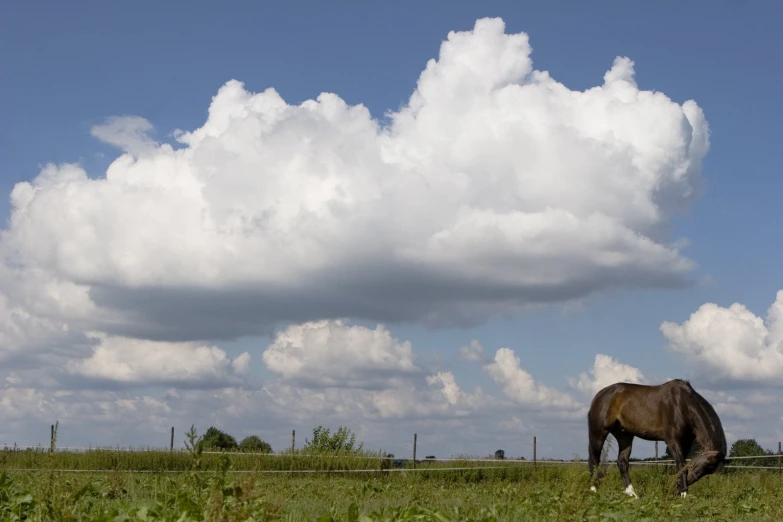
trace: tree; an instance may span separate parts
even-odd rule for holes
[[[497,449],[494,455],[496,460],[504,460],[505,458],[505,453],[503,449]]]
[[[212,426],[204,434],[199,444],[201,445],[203,449],[216,450],[228,450],[237,449],[238,445],[234,437]]]
[[[341,425],[334,434],[330,434],[330,429],[324,427],[320,425],[313,429],[313,437],[312,441],[305,439],[304,450],[314,452],[334,452],[357,453],[361,452],[363,448],[363,442],[355,447],[355,442],[356,436],[351,430]]]
[[[264,441],[259,437],[255,435],[252,435],[245,438],[241,441],[239,445],[239,449],[243,451],[248,451],[264,453],[271,453],[272,449],[270,444]]]
[[[729,458],[738,457],[747,457],[761,455],[773,455],[772,451],[763,449],[755,439],[738,439],[731,447],[729,453]],[[731,463],[734,465],[759,466],[769,465],[768,460],[763,458],[759,459],[751,459],[743,458]]]

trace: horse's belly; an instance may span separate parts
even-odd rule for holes
[[[651,441],[655,441],[664,440],[662,433],[654,432],[642,432],[634,434],[636,437],[644,440]]]

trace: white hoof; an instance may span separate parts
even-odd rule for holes
[[[681,492],[680,495],[681,497],[685,497],[687,496],[687,492]]]
[[[595,486],[591,486],[590,489],[590,491],[596,493],[597,491],[596,487]]]
[[[631,496],[637,499],[639,498],[637,494],[635,492],[632,484],[630,484],[625,490],[626,495]]]

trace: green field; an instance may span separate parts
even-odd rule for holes
[[[674,476],[672,467],[633,466],[631,472],[640,501],[625,497],[616,467],[611,463],[597,495],[589,493],[586,463],[560,465],[519,462],[479,462],[463,461],[418,463],[416,471],[406,468],[382,472],[379,458],[320,455],[311,456],[223,455],[180,452],[96,450],[82,453],[0,450],[0,519],[4,520],[113,521],[142,520],[209,521],[270,520],[560,520],[783,520],[783,476],[773,471],[732,469],[708,477],[691,487],[690,496],[684,499],[671,494]],[[447,472],[438,467],[474,468]],[[315,469],[333,473],[295,473]],[[351,470],[373,470],[356,473],[334,471]]]

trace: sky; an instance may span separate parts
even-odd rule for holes
[[[281,4],[184,2],[116,4],[9,1],[0,6],[0,330],[0,444],[48,445],[49,426],[58,420],[60,446],[165,446],[172,425],[178,447],[192,423],[201,433],[213,424],[239,439],[257,433],[277,450],[286,447],[295,428],[299,447],[317,425],[351,427],[366,447],[408,456],[416,432],[419,454],[532,456],[532,437],[537,436],[539,457],[566,458],[587,453],[586,411],[594,393],[612,382],[658,383],[685,377],[716,407],[730,441],[752,437],[769,449],[783,438],[783,282],[774,230],[783,217],[777,148],[783,111],[779,100],[782,6],[776,2],[654,3],[505,2]],[[633,456],[651,456],[653,443],[636,440]]]

